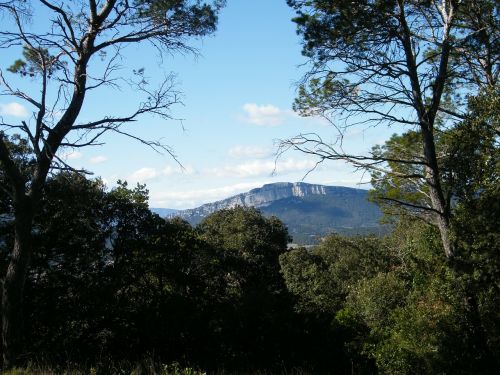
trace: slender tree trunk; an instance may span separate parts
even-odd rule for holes
[[[418,70],[418,66],[413,46],[413,34],[408,24],[404,0],[398,0],[399,12],[399,19],[401,27],[401,41],[404,52],[412,91],[414,106],[419,119],[423,145],[423,151],[426,163],[426,178],[429,189],[432,207],[436,214],[436,219],[446,257],[449,261],[453,259],[455,253],[450,234],[450,218],[451,214],[441,184],[441,178],[437,159],[434,135],[434,125],[447,79],[447,75],[451,46],[449,38],[453,17],[456,11],[456,4],[450,2],[444,9],[446,17],[443,34],[442,48],[438,74],[433,85],[433,95],[430,105],[426,105],[426,101],[423,93]]]
[[[32,251],[32,241],[33,209],[31,201],[26,198],[20,204],[16,205],[15,212],[15,232],[14,245],[7,271],[3,282],[2,299],[2,338],[3,360],[3,368],[8,369],[14,367],[17,363],[19,354],[22,347],[22,333],[23,329],[22,308],[24,287]]]
[[[429,181],[430,189],[429,189],[432,206],[433,209],[437,211],[436,216],[436,222],[440,235],[444,251],[448,262],[452,262],[456,254],[456,252],[451,237],[450,213],[445,200],[442,189],[439,182],[439,175],[433,170],[429,169],[427,173],[427,178]]]
[[[435,141],[431,125],[425,120],[421,125],[421,130],[423,145],[423,151],[426,161],[426,178],[429,189],[432,207],[436,212],[436,220],[445,254],[448,261],[452,261],[455,255],[455,251],[451,239],[450,212],[441,183],[440,173],[437,158],[435,146]]]

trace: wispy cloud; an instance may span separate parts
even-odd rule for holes
[[[107,157],[102,155],[98,155],[98,156],[93,157],[89,159],[90,163],[93,164],[100,164],[105,162],[109,159]]]
[[[312,169],[316,167],[317,163],[315,161],[311,160],[304,159],[300,160],[290,159],[285,159],[287,160],[282,160],[278,162],[276,170],[277,173],[289,172],[302,171],[307,171]]]
[[[255,103],[247,103],[243,105],[243,109],[246,115],[244,121],[254,125],[265,126],[277,126],[282,124],[285,120],[287,116],[294,113],[288,110],[283,110],[275,106],[270,104],[264,105],[259,105]]]
[[[255,146],[251,146],[235,145],[228,150],[228,155],[233,158],[264,158],[269,156],[272,154],[272,150],[270,148]]]
[[[253,182],[251,183],[242,183],[215,188],[210,189],[194,190],[173,191],[156,193],[151,194],[151,206],[156,207],[181,208],[195,207],[204,203],[220,200],[239,193],[245,192],[251,189],[262,186],[265,182]]]
[[[207,174],[219,177],[234,176],[242,178],[247,177],[269,176],[274,173],[279,174],[298,171],[306,171],[314,168],[316,162],[309,160],[303,160],[288,159],[284,160],[281,160],[277,162],[270,160],[256,160],[240,164],[209,169],[205,171]]]
[[[179,174],[188,175],[192,175],[196,173],[196,172],[195,168],[190,165],[187,165],[182,167],[178,165],[172,166],[173,165],[168,165],[160,172],[165,176],[169,176]]]
[[[9,102],[11,103],[4,104],[0,104],[0,114],[3,115],[11,116],[20,118],[24,118],[28,117],[29,114],[26,108],[22,105],[18,103],[14,102]]]
[[[143,182],[148,181],[154,179],[158,176],[158,171],[154,168],[146,167],[138,169],[129,176],[129,180],[132,182]]]
[[[192,175],[196,173],[195,169],[189,165],[184,167],[167,165],[166,167],[162,168],[144,167],[137,170],[131,174],[128,178],[129,181],[133,182],[144,182],[167,176],[178,175]]]

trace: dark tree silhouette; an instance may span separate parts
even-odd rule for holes
[[[22,101],[33,109],[34,116],[31,120],[18,123],[0,122],[0,164],[6,178],[4,187],[12,199],[15,233],[8,269],[3,280],[2,319],[3,365],[6,369],[14,365],[19,352],[22,298],[25,280],[32,251],[32,232],[33,218],[39,208],[43,187],[51,170],[73,169],[57,155],[65,147],[76,148],[100,144],[102,135],[111,132],[131,137],[157,150],[171,152],[168,147],[158,142],[139,138],[125,131],[121,125],[137,120],[143,114],[153,114],[170,120],[169,108],[179,100],[171,75],[155,89],[151,88],[143,77],[143,71],[139,69],[129,81],[134,89],[144,94],[144,99],[135,110],[121,116],[108,116],[85,122],[78,121],[84,101],[91,92],[105,86],[118,87],[121,83],[114,74],[121,51],[126,45],[149,42],[161,52],[194,51],[187,43],[190,37],[202,37],[215,31],[218,12],[223,2],[218,0],[205,3],[199,0],[125,1],[118,0],[70,2],[42,0],[38,3],[19,1],[2,2],[0,9],[5,20],[0,31],[0,48],[4,50],[22,46],[24,55],[7,70],[11,73],[32,78],[41,85],[38,93],[26,92],[12,85],[4,72],[0,71],[0,84],[3,94]],[[20,133],[29,140],[35,162],[30,176],[25,175],[8,147],[8,135]],[[50,18],[43,21],[44,31],[34,32],[28,21],[37,19],[43,11]],[[91,68],[100,57],[105,63],[100,75]]]

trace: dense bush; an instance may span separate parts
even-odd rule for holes
[[[286,228],[277,218],[265,218],[258,210],[239,207],[223,210],[209,216],[195,228],[180,219],[164,220],[148,210],[145,186],[130,188],[123,182],[109,192],[99,180],[88,180],[78,175],[63,173],[54,177],[46,187],[44,209],[36,218],[35,252],[26,287],[25,312],[25,361],[45,364],[53,368],[93,368],[99,373],[120,373],[119,368],[130,371],[146,361],[155,368],[162,363],[180,363],[179,369],[191,367],[212,371],[223,369],[227,372],[266,369],[277,371],[298,368],[314,373],[357,374],[488,374],[498,360],[499,324],[498,244],[494,239],[495,230],[485,224],[497,214],[486,208],[495,204],[488,194],[474,201],[476,215],[470,218],[472,207],[462,208],[455,224],[469,234],[461,236],[464,272],[452,271],[445,260],[437,231],[433,226],[414,220],[399,220],[392,233],[384,237],[326,237],[316,248],[287,250],[289,236]],[[12,240],[9,221],[3,220],[1,250],[6,254]],[[477,315],[470,312],[471,287],[477,302]],[[8,201],[4,210],[8,218]]]

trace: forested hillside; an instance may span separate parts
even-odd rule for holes
[[[334,186],[301,183],[280,183],[268,184],[245,193],[240,194],[212,203],[205,204],[197,208],[177,211],[169,214],[168,217],[179,217],[194,225],[198,224],[209,215],[219,210],[238,206],[258,208],[266,216],[276,216],[286,225],[296,244],[306,245],[317,244],[326,234],[339,233],[347,235],[370,234],[381,234],[387,232],[388,228],[380,225],[381,212],[378,206],[368,200],[368,190]],[[157,209],[153,211],[158,213]]]
[[[290,238],[285,226],[276,218],[266,218],[254,208],[225,209],[212,214],[195,227],[180,219],[164,220],[149,211],[144,186],[129,188],[125,183],[109,192],[99,180],[88,180],[76,174],[63,173],[50,180],[44,196],[45,207],[36,218],[34,255],[26,286],[24,338],[24,350],[31,363],[63,369],[71,366],[86,372],[92,367],[99,373],[129,372],[141,366],[145,372],[176,362],[186,367],[212,372],[223,369],[227,372],[268,370],[278,372],[298,367],[305,373],[374,373],[421,374],[452,373],[456,374],[491,373],[499,359],[498,300],[499,239],[497,186],[474,201],[478,211],[463,208],[457,222],[464,234],[461,244],[472,261],[463,264],[474,272],[460,275],[450,271],[440,245],[439,234],[433,226],[419,221],[402,219],[395,222],[394,232],[384,237],[328,237],[313,249],[286,249]],[[472,282],[477,298],[481,332],[470,319],[464,286]],[[7,255],[12,242],[11,220],[5,220],[2,227],[2,253]],[[8,258],[2,257],[3,269]]]

